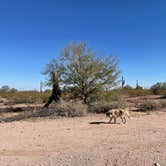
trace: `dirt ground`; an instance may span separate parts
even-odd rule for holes
[[[3,166],[123,166],[152,166],[154,161],[158,163],[162,166],[166,165],[166,110],[165,110],[147,115],[141,114],[135,116],[125,124],[121,124],[119,119],[118,124],[107,124],[108,120],[104,114],[98,115],[88,115],[87,117],[62,119],[30,121],[23,121],[8,123],[0,123],[0,165]]]

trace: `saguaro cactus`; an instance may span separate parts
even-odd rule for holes
[[[43,91],[43,82],[41,80],[40,85],[40,93],[44,92]]]
[[[122,88],[123,90],[125,83],[125,81],[122,75]]]

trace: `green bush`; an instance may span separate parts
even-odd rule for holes
[[[166,95],[166,82],[159,82],[155,84],[151,87],[151,91],[154,93],[152,94],[159,95]]]

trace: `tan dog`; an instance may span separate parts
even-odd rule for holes
[[[121,119],[123,124],[124,123],[125,125],[126,121],[126,115],[130,120],[129,109],[128,108],[124,109],[120,108],[116,109],[113,109],[109,110],[106,114],[106,116],[110,118],[109,122],[110,124],[113,118],[114,120],[114,124],[116,124],[116,120],[119,116]]]

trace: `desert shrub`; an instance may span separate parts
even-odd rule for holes
[[[0,103],[7,104],[9,101],[7,99],[3,98],[0,97]]]
[[[162,106],[159,100],[158,101],[156,100],[146,100],[142,102],[139,106],[139,107],[141,111],[150,111],[158,109],[162,107]]]
[[[0,92],[9,92],[10,91],[10,87],[7,85],[5,85],[0,88]]]
[[[144,96],[152,95],[152,92],[150,90],[146,89],[123,89],[121,92],[125,95],[129,96],[130,97]]]
[[[159,94],[166,98],[166,89],[165,90],[161,90],[160,89]]]
[[[136,89],[137,90],[143,90],[143,87],[137,84]]]
[[[151,89],[152,93],[152,94],[157,95],[159,95],[166,96],[166,89],[161,89],[155,88],[157,89]]]
[[[132,86],[128,85],[126,85],[126,87],[125,85],[123,89],[130,90],[134,89],[133,88]]]
[[[164,108],[166,107],[166,100],[160,100],[160,105],[163,109]]]
[[[97,93],[96,94],[91,96],[89,101],[91,101],[88,103],[102,102],[100,101],[110,102],[119,101],[123,96],[123,94],[122,94],[120,89],[113,89],[115,90],[106,91],[102,90]]]
[[[14,104],[29,103],[35,103],[44,102],[48,99],[49,95],[49,93],[40,93],[36,91],[20,91],[18,92],[14,92],[16,93],[10,92],[0,92],[0,96],[8,100],[10,102],[8,103]]]
[[[120,100],[123,94],[122,94],[120,89],[114,89],[116,90],[112,90],[104,93],[106,94],[103,96],[103,100],[108,102],[111,101],[116,101]]]
[[[61,102],[55,105],[55,111],[57,116],[73,117],[76,117],[85,116],[87,112],[87,106],[81,102],[80,101],[78,102],[79,101],[75,102],[68,102],[62,101],[64,102]]]
[[[127,106],[125,102],[121,101],[110,102],[102,101],[97,101],[99,102],[94,102],[90,104],[92,105],[89,105],[89,112],[96,113],[106,113],[108,110],[118,108],[125,108]]]
[[[87,112],[87,107],[86,105],[81,103],[82,102],[60,102],[62,103],[57,103],[53,106],[46,110],[43,110],[43,108],[29,108],[29,112],[27,109],[23,110],[22,108],[11,108],[8,110],[5,111],[8,112],[16,112],[19,114],[13,114],[15,115],[5,118],[0,118],[0,122],[8,122],[24,120],[42,118],[52,118],[69,117],[78,117],[85,116]]]
[[[151,87],[151,91],[154,93],[152,94],[159,95],[166,95],[166,82],[159,82],[155,84]]]
[[[99,100],[94,100],[91,102],[95,101],[104,100],[102,101],[111,102],[118,101],[122,99],[127,96],[130,97],[145,96],[153,95],[151,94],[153,93],[149,90],[145,89],[135,89],[126,88],[122,89],[114,89],[109,91],[105,91],[105,92],[99,94],[100,96],[99,98],[96,94],[96,99],[97,99]]]

